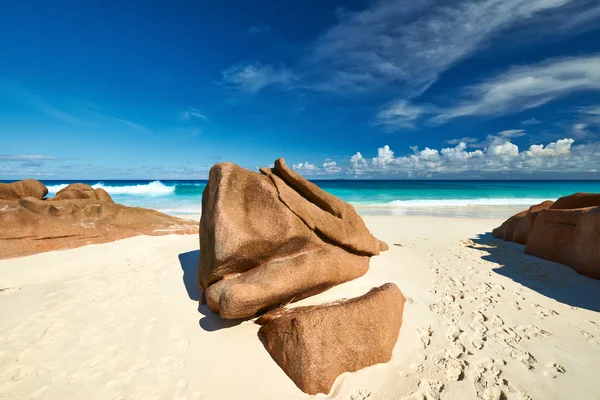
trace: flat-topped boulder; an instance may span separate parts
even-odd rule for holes
[[[388,283],[359,297],[322,305],[287,309],[281,308],[270,311],[256,321],[261,326],[259,333],[267,350],[275,361],[303,392],[310,394],[329,393],[337,377],[344,372],[353,372],[372,365],[387,362],[391,359],[401,326],[405,299],[401,292],[395,284]]]
[[[494,236],[526,245],[525,253],[567,265],[582,274],[600,280],[600,194],[588,193],[576,193],[572,195],[559,198],[556,202],[544,202],[512,217],[493,231]]]
[[[287,167],[282,159],[278,159],[273,169],[262,169],[260,173],[247,170],[231,163],[216,164],[210,169],[209,180],[202,197],[202,216],[200,222],[200,255],[198,283],[205,291],[208,306],[224,318],[231,319],[248,317],[290,301],[295,301],[364,275],[368,268],[369,257],[377,254],[387,246],[371,234],[352,206],[325,192]]]
[[[198,232],[197,222],[177,218],[152,210],[116,204],[107,192],[101,189],[94,189],[84,184],[73,184],[62,190],[53,198],[44,199],[49,190],[39,181],[28,180],[9,184],[0,184],[0,259],[29,255],[47,251],[72,248],[94,243],[103,243],[139,235],[193,234]]]

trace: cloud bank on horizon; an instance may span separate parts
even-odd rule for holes
[[[595,0],[473,0],[434,1],[378,0],[366,3],[334,1],[330,4],[265,4],[251,8],[240,1],[236,17],[221,5],[150,5],[137,17],[133,30],[118,24],[118,16],[138,13],[131,5],[120,5],[118,11],[102,5],[73,4],[33,11],[16,3],[0,21],[0,34],[17,38],[15,42],[0,44],[6,63],[0,67],[0,117],[0,133],[4,145],[0,155],[0,180],[29,176],[46,178],[203,179],[214,160],[228,160],[253,169],[283,155],[298,173],[317,178],[503,178],[600,178],[600,25],[600,3]],[[19,27],[35,13],[49,16],[25,34]],[[79,17],[74,25],[60,24],[70,11]],[[52,55],[59,50],[65,57],[58,59]],[[112,20],[114,29],[106,31]]]

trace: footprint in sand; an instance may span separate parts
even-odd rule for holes
[[[496,315],[494,315],[493,317],[492,315],[491,322],[494,324],[498,326],[500,326],[504,325],[504,323],[500,316]]]
[[[486,338],[485,336],[476,336],[471,339],[471,344],[475,349],[479,350],[483,348]]]
[[[430,344],[433,331],[430,326],[425,326],[427,327],[422,327],[418,329],[420,336],[419,342],[420,346],[424,349]]]
[[[501,378],[502,371],[501,367],[506,364],[503,360],[486,359],[474,366],[473,386],[477,398],[483,400],[499,400],[506,399],[509,394],[514,395],[514,398],[527,399],[531,399],[528,395],[519,392],[514,388],[510,384],[506,379]]]
[[[459,381],[463,379],[464,375],[464,370],[466,367],[466,361],[459,359],[450,359],[446,361],[444,368],[446,379],[450,381]]]
[[[518,349],[513,346],[509,345],[503,348],[507,355],[508,355],[515,360],[520,362],[522,364],[529,370],[533,369],[535,364],[537,361],[534,356],[530,353],[526,351]]]
[[[454,325],[452,325],[452,327],[451,325],[447,331],[446,336],[446,337],[449,341],[453,342],[457,340],[459,336],[462,331],[461,330],[458,326]]]
[[[418,383],[419,388],[419,392],[424,395],[426,399],[439,400],[442,391],[445,385],[441,382],[433,380],[423,380]]]
[[[368,391],[363,389],[359,389],[356,393],[350,396],[350,400],[365,400],[371,398],[371,395],[372,393]]]
[[[560,365],[556,362],[551,362],[547,364],[547,370],[543,374],[554,379],[563,374],[566,372],[566,369]]]
[[[584,330],[580,330],[579,333],[584,337],[589,340],[592,340],[594,337],[594,335],[593,335],[588,332]]]
[[[596,322],[589,320],[584,321],[587,323],[597,331],[600,331],[600,328]]]
[[[465,353],[465,348],[460,342],[456,341],[449,346],[446,351],[446,355],[448,358],[452,358],[454,359],[458,358]]]
[[[534,325],[519,325],[512,327],[514,331],[519,333],[523,338],[529,340],[535,337],[543,336],[547,337],[552,335],[546,331],[541,329]]]
[[[481,323],[486,321],[487,319],[487,318],[484,314],[479,311],[474,311],[471,315],[471,319],[473,323]]]
[[[546,308],[538,304],[534,304],[533,307],[537,308],[539,310],[536,312],[536,316],[540,318],[544,318],[549,317],[555,315],[560,315],[555,311],[551,309],[547,308]]]

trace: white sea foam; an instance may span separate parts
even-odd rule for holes
[[[147,195],[166,195],[174,193],[175,189],[175,186],[168,186],[159,181],[154,181],[147,184],[134,185],[128,186],[105,186],[101,181],[91,186],[94,188],[101,188],[105,190],[110,194]],[[61,184],[59,185],[54,185],[48,186],[49,193],[56,193],[67,186],[67,184]]]
[[[67,184],[61,184],[57,185],[51,185],[47,186],[47,188],[49,192],[49,194],[54,194],[66,187],[69,185]]]
[[[540,203],[549,199],[535,198],[475,198],[473,199],[425,199],[403,200],[395,200],[387,203],[367,204],[358,205],[358,206],[379,207],[404,208],[448,207],[458,207],[481,206],[529,206]]]

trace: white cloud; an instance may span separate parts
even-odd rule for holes
[[[535,118],[530,118],[532,119],[529,119],[521,121],[521,124],[526,125],[537,125],[543,122]]]
[[[401,100],[402,101],[397,101],[387,106],[378,113],[376,120],[376,124],[388,127],[401,128],[403,127],[408,128],[414,127],[414,123],[420,116],[426,112],[425,108],[420,106],[407,104],[407,101]]]
[[[526,134],[525,130],[521,129],[513,129],[511,130],[507,130],[499,132],[498,135],[504,138],[515,138],[524,136]]]
[[[591,132],[589,128],[590,128],[588,124],[584,123],[576,123],[572,125],[571,134],[576,138],[581,140],[586,139],[590,139],[595,137],[595,135]]]
[[[203,120],[208,120],[208,117],[198,109],[191,107],[189,109],[181,113],[180,114],[180,118],[184,120],[189,120],[193,118],[195,118]]]
[[[456,145],[462,142],[466,143],[467,145],[470,144],[475,144],[479,142],[479,140],[475,138],[471,137],[463,137],[461,138],[448,140],[444,141],[448,144],[452,145]]]
[[[289,87],[298,79],[292,71],[284,67],[278,68],[271,65],[265,65],[255,62],[255,63],[235,65],[227,69],[222,72],[223,82],[236,89],[251,93],[255,93],[268,87],[275,86]]]
[[[308,162],[302,162],[297,164],[293,164],[293,169],[297,171],[298,172],[312,173],[316,173],[320,171],[320,168],[315,165]]]
[[[341,171],[341,167],[337,166],[337,163],[334,161],[327,162],[327,161],[323,163],[323,169],[328,173],[338,173]]]
[[[366,160],[365,160],[360,152],[357,152],[357,153],[350,157],[350,161],[349,170],[353,171],[354,173],[358,173],[362,170],[368,168],[368,164]]]
[[[594,105],[592,106],[582,107],[579,109],[581,114],[597,116],[600,116],[600,105]]]
[[[569,172],[573,173],[592,172],[600,166],[600,142],[575,145],[575,139],[566,138],[545,144],[534,144],[522,150],[507,137],[496,135],[489,135],[484,148],[480,150],[468,151],[466,142],[459,142],[456,146],[439,149],[426,148],[422,150],[412,146],[412,154],[404,156],[394,157],[394,153],[387,145],[378,149],[377,157],[368,162],[358,153],[350,158],[348,171],[353,174],[360,173],[367,174],[403,174],[409,177],[454,176],[484,176],[500,173],[523,174],[527,175],[544,172],[563,173]]]
[[[308,63],[316,65],[322,81],[320,89],[340,91],[371,89],[392,83],[398,84],[405,89],[405,95],[411,97],[419,94],[435,81],[442,72],[487,44],[493,38],[512,27],[519,26],[519,31],[511,31],[527,39],[548,33],[592,25],[593,21],[588,18],[576,19],[597,8],[593,1],[582,3],[576,0],[461,0],[452,2],[381,0],[371,2],[368,8],[359,12],[339,12],[340,21],[317,40]],[[553,25],[547,25],[548,18],[552,20]],[[570,7],[576,3],[580,7]]]
[[[383,147],[378,149],[377,157],[372,159],[372,165],[378,168],[385,168],[389,164],[393,162],[394,158],[394,153],[387,144]]]
[[[588,129],[591,126],[600,126],[600,105],[589,105],[591,106],[578,107],[574,109],[578,112],[580,118],[587,126]]]
[[[600,90],[600,55],[555,59],[538,64],[515,67],[486,81],[464,89],[458,104],[442,111],[434,120],[444,122],[454,118],[466,116],[474,116],[503,115],[538,107],[558,98],[577,92],[593,90]]]
[[[33,162],[38,161],[55,160],[59,160],[56,158],[51,156],[41,155],[4,155],[0,154],[0,162],[3,161],[16,161]]]

